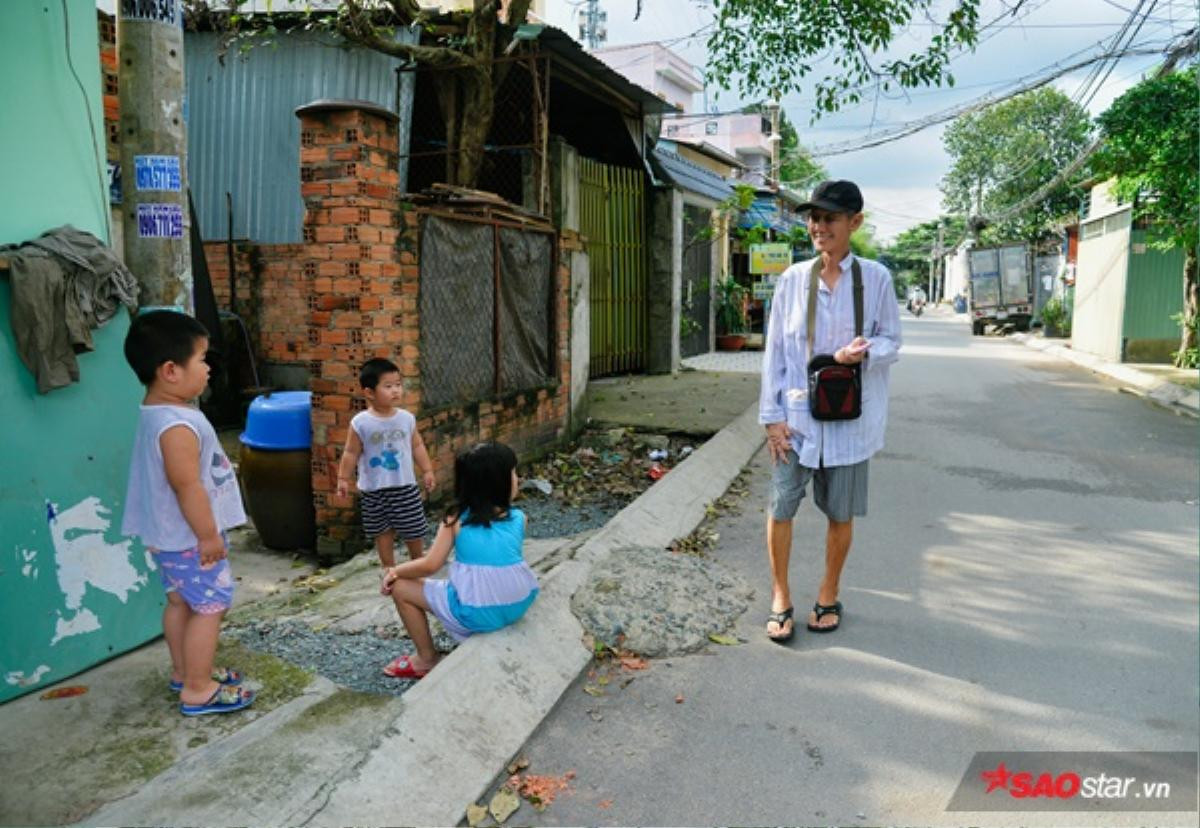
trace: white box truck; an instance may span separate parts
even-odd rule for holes
[[[1006,326],[1010,325],[1021,331],[1029,330],[1033,307],[1029,249],[1026,244],[1008,244],[996,247],[971,249],[968,255],[970,305],[969,309],[973,335],[982,335],[988,325]]]

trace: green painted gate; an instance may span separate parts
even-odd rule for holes
[[[641,371],[645,363],[647,314],[646,301],[647,267],[645,241],[645,198],[642,173],[638,170],[607,165],[580,157],[580,231],[587,239],[590,275],[590,377]]]

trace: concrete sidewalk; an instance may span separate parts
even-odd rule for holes
[[[1195,387],[1198,374],[1196,370],[1177,369],[1172,366],[1124,363],[1115,363],[1097,356],[1073,350],[1067,340],[1047,339],[1039,333],[1009,333],[1010,338],[1031,348],[1081,366],[1099,375],[1116,382],[1125,390],[1186,416],[1200,418],[1200,391]],[[964,325],[970,325],[968,314],[955,313],[948,305],[940,304],[930,309],[930,314],[961,320]],[[1172,380],[1182,379],[1190,375],[1193,384],[1189,386]]]
[[[42,751],[37,731],[56,732],[66,721],[97,718],[106,729],[137,729],[155,743],[174,744],[175,751],[151,751],[155,764],[128,778],[97,784],[52,814],[17,808],[50,799],[56,782],[31,780],[18,801],[12,788],[0,797],[0,822],[106,824],[376,824],[455,825],[590,661],[592,653],[570,608],[571,595],[586,581],[591,568],[615,550],[632,545],[662,548],[693,530],[763,442],[755,411],[757,380],[688,371],[678,377],[623,378],[596,383],[591,392],[612,397],[598,404],[606,423],[702,434],[718,433],[593,535],[557,544],[530,541],[529,556],[541,559],[542,592],[524,620],[509,629],[468,640],[443,660],[437,669],[399,698],[358,693],[299,670],[287,678],[289,693],[241,718],[233,716],[182,722],[165,691],[165,646],[159,641],[72,678],[67,684],[90,684],[88,695],[51,703],[32,695],[0,708],[0,724],[9,739],[56,778],[89,778],[92,767],[80,746],[90,741],[85,727],[60,750]],[[265,606],[290,599],[269,593],[296,574],[288,557],[257,563],[252,582]],[[162,726],[150,732],[141,720],[148,703]],[[347,590],[371,572],[345,571]],[[125,704],[131,682],[139,687],[138,702]],[[18,769],[18,756],[12,752],[0,766]],[[335,596],[325,591],[311,600],[323,604]],[[360,612],[347,595],[346,611]],[[22,722],[35,710],[32,730]]]
[[[1011,338],[1037,350],[1074,363],[1117,382],[1125,389],[1181,414],[1195,418],[1200,417],[1200,391],[1173,382],[1169,379],[1159,371],[1160,366],[1140,366],[1124,363],[1114,363],[1097,356],[1076,351],[1062,341],[1049,339],[1030,333],[1011,334]]]

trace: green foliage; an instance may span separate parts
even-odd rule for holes
[[[1134,217],[1148,221],[1148,240],[1158,248],[1180,247],[1186,253],[1183,274],[1184,311],[1180,318],[1181,346],[1174,356],[1177,365],[1192,367],[1198,363],[1197,337],[1198,298],[1196,249],[1199,239],[1196,204],[1200,203],[1200,170],[1196,167],[1200,151],[1200,104],[1197,97],[1198,69],[1194,65],[1184,71],[1142,81],[1119,98],[1098,119],[1105,143],[1091,161],[1095,177],[1115,179],[1114,193],[1119,199],[1133,204]]]
[[[850,242],[851,252],[860,257],[870,259],[878,259],[880,249],[873,236],[873,231],[864,224],[851,235]]]
[[[1197,316],[1194,314],[1189,317],[1182,313],[1172,315],[1172,320],[1179,324],[1184,334],[1184,339],[1192,344],[1170,354],[1176,367],[1190,368],[1200,367],[1200,347],[1196,346],[1197,322]]]
[[[1045,303],[1040,314],[1043,324],[1048,328],[1056,329],[1064,335],[1070,335],[1070,326],[1067,309],[1059,297],[1053,297]]]
[[[953,165],[941,182],[945,207],[951,212],[964,215],[1000,215],[1011,209],[1052,179],[1084,150],[1091,137],[1091,123],[1085,110],[1058,90],[1046,87],[1017,96],[985,109],[960,116],[947,128],[942,141]],[[987,228],[991,241],[1023,240],[1035,243],[1050,233],[1056,220],[1075,214],[1084,192],[1078,181],[1062,183],[1039,202],[1027,205],[1017,213]]]
[[[717,283],[717,294],[716,321],[718,332],[722,334],[740,333],[746,331],[746,320],[744,310],[744,304],[747,290],[732,278],[728,278]]]
[[[966,227],[965,220],[960,216],[944,216],[918,225],[901,232],[892,243],[881,249],[879,257],[895,274],[910,270],[919,273],[927,270],[932,251],[937,247],[939,221],[943,227],[943,246],[951,246],[964,236]]]
[[[806,193],[821,181],[829,178],[829,174],[823,166],[812,158],[800,144],[797,130],[788,118],[785,111],[781,108],[778,115],[780,138],[778,181],[787,188]],[[764,114],[765,106],[756,103],[743,108],[744,113]]]
[[[736,227],[733,231],[733,235],[741,244],[744,249],[750,245],[765,243],[768,239],[768,227],[761,223],[757,223],[749,228]]]
[[[706,45],[710,59],[705,78],[727,90],[735,83],[742,98],[781,97],[795,91],[816,94],[815,113],[836,111],[844,105],[856,102],[878,82],[884,90],[953,83],[953,76],[946,70],[950,57],[960,48],[973,46],[977,38],[979,0],[955,0],[925,48],[895,59],[887,55],[890,46],[915,22],[930,19],[935,8],[944,5],[933,0],[810,0],[782,2],[775,0],[714,0],[716,13],[715,28]],[[838,70],[814,83],[806,80],[815,62],[828,53]],[[879,66],[871,62],[878,54]]]
[[[1094,176],[1100,179],[1116,178],[1114,193],[1120,200],[1133,204],[1135,217],[1149,219],[1154,241],[1161,247],[1195,248],[1198,242],[1196,206],[1200,201],[1200,172],[1196,163],[1200,154],[1200,108],[1197,97],[1197,66],[1184,71],[1141,82],[1119,98],[1098,120],[1104,139],[1103,145],[1093,157],[1091,165]]]

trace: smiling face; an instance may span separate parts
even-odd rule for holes
[[[850,237],[862,224],[864,217],[862,213],[851,214],[820,209],[814,209],[809,212],[807,219],[807,227],[814,246],[818,253],[827,254],[839,259],[850,251]]]

